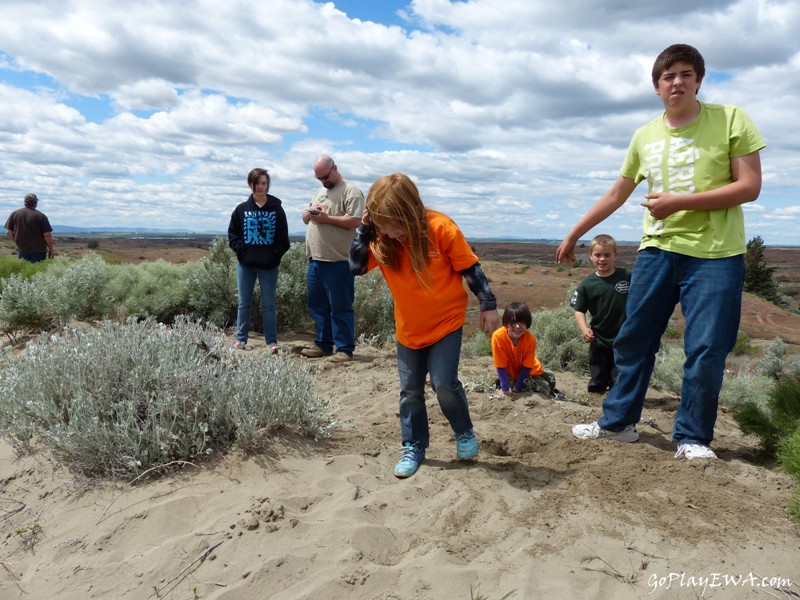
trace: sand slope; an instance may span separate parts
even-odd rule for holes
[[[390,474],[399,454],[398,385],[393,352],[359,346],[356,361],[330,369],[320,360],[320,391],[338,403],[341,427],[332,440],[318,443],[293,437],[278,437],[268,453],[251,457],[232,455],[144,484],[82,482],[43,454],[18,458],[5,442],[0,443],[0,598],[5,599],[270,599],[469,599],[471,588],[494,600],[514,590],[513,598],[698,598],[704,587],[691,587],[689,578],[711,578],[705,598],[790,598],[778,589],[763,588],[761,578],[779,577],[800,583],[800,530],[784,510],[796,484],[789,476],[758,462],[754,440],[743,437],[728,414],[720,413],[715,445],[720,461],[674,460],[669,433],[677,400],[654,392],[647,401],[638,444],[576,441],[568,434],[571,424],[599,417],[601,398],[583,393],[585,382],[567,374],[559,375],[559,387],[567,393],[567,401],[557,402],[531,395],[512,401],[470,391],[470,403],[482,454],[474,463],[456,463],[453,437],[432,396],[428,396],[432,441],[427,460],[415,476],[402,482]],[[468,384],[485,380],[491,372],[490,358],[462,360],[462,379]],[[251,359],[269,360],[262,349],[250,351]],[[742,577],[738,586],[723,577]]]

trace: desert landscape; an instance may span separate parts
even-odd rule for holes
[[[352,362],[338,365],[301,358],[298,351],[313,341],[309,332],[283,332],[280,350],[315,371],[319,392],[337,406],[339,427],[331,439],[318,441],[277,434],[269,451],[255,456],[232,454],[174,467],[171,475],[120,483],[77,478],[45,452],[19,457],[6,441],[0,441],[0,599],[134,599],[297,600],[301,599],[422,600],[577,598],[800,598],[800,527],[786,512],[797,482],[758,453],[757,440],[743,435],[727,411],[720,410],[714,447],[720,460],[675,460],[670,434],[677,398],[654,390],[648,394],[637,444],[577,441],[570,434],[570,425],[598,418],[603,396],[585,392],[585,379],[570,373],[556,373],[564,402],[532,394],[498,399],[481,387],[493,371],[490,357],[462,358],[461,369],[481,450],[475,462],[456,462],[452,433],[430,393],[431,446],[426,461],[412,478],[398,481],[390,472],[399,455],[398,382],[394,351],[360,345]],[[555,245],[475,242],[475,246],[501,305],[523,299],[535,309],[555,307],[590,269],[552,265]],[[795,353],[800,343],[800,316],[746,294],[742,327],[755,341],[781,337]],[[96,250],[132,260],[196,260],[205,252],[196,241],[160,245],[100,240]],[[767,250],[767,263],[779,268],[789,282],[800,282],[800,249]],[[262,340],[255,339],[241,360],[271,361]],[[87,240],[58,240],[58,252],[84,252]],[[620,264],[632,266],[636,248],[623,248]],[[474,309],[467,328],[476,327]]]

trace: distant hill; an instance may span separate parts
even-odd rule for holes
[[[223,235],[225,232],[200,232],[177,229],[142,228],[132,227],[101,227],[89,228],[64,225],[52,225],[54,234],[87,234],[110,233],[122,233],[155,234],[190,235],[194,234],[205,235]]]

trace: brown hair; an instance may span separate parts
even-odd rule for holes
[[[528,305],[524,302],[513,302],[504,309],[502,319],[502,323],[504,326],[508,326],[514,323],[524,323],[529,329],[532,324],[532,314]]]
[[[267,186],[267,192],[269,192],[270,184],[270,178],[269,174],[267,170],[262,168],[253,168],[249,173],[247,179],[248,186],[253,190],[256,184],[262,175],[266,176]]]
[[[35,208],[38,204],[38,197],[34,193],[30,193],[25,196],[24,201],[24,206],[30,208]]]
[[[400,227],[404,232],[413,270],[421,285],[425,286],[423,275],[428,274],[428,223],[426,210],[421,200],[417,187],[406,174],[397,173],[378,178],[370,187],[366,200],[366,209],[376,231],[370,244],[373,255],[381,263],[395,270],[399,268],[401,254],[405,250],[400,243],[381,232],[381,227],[392,225]]]
[[[612,236],[605,234],[599,234],[592,239],[589,246],[590,254],[595,246],[602,246],[605,248],[610,248],[616,253],[618,252],[616,240]]]
[[[699,51],[690,45],[682,44],[676,44],[668,47],[659,54],[654,63],[652,71],[652,81],[656,87],[662,73],[676,63],[680,62],[684,62],[692,65],[699,81],[702,80],[705,74],[705,67],[704,60]]]

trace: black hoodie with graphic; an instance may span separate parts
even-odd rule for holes
[[[251,194],[246,202],[240,203],[232,213],[228,231],[229,246],[236,254],[239,262],[245,267],[265,269],[277,267],[290,246],[287,221],[285,213],[278,198],[268,194],[267,201],[263,207],[259,207]]]

